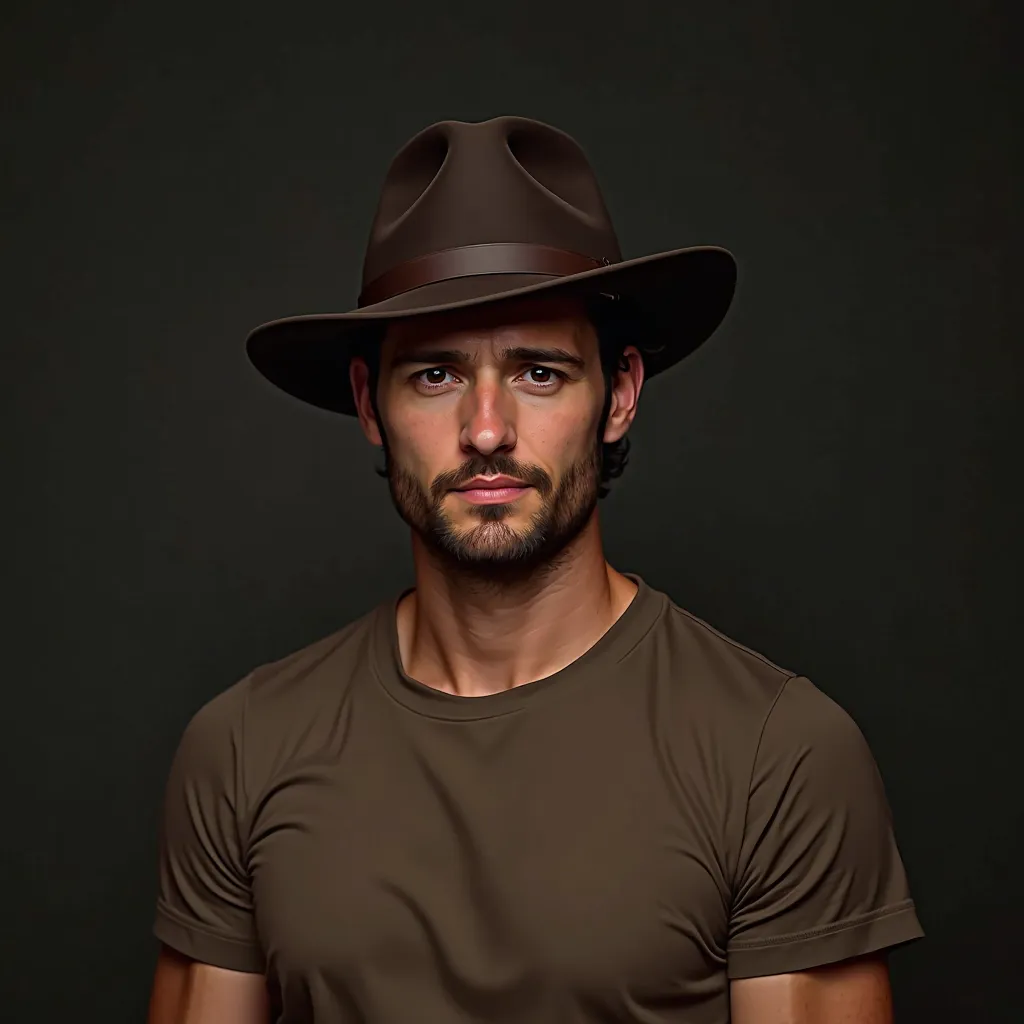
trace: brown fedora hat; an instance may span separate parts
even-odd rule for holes
[[[383,321],[544,293],[570,291],[583,297],[609,293],[632,302],[644,318],[647,336],[637,340],[649,378],[686,357],[713,333],[727,312],[735,288],[736,268],[730,252],[715,246],[688,247],[624,261],[595,175],[579,145],[569,135],[539,121],[518,117],[502,117],[478,123],[443,121],[418,133],[395,155],[385,178],[365,255],[362,288],[356,308],[347,312],[293,316],[263,324],[248,335],[247,352],[254,366],[273,383],[299,399],[338,413],[356,414],[347,374],[348,353],[355,338]]]

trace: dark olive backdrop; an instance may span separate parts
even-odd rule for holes
[[[352,619],[409,581],[407,539],[356,423],[302,408],[261,381],[243,358],[246,330],[277,315],[348,307],[357,292],[362,250],[381,176],[396,147],[428,122],[519,113],[552,121],[580,139],[599,171],[627,256],[702,241],[730,246],[742,264],[737,302],[723,330],[695,358],[645,389],[629,468],[602,509],[609,556],[738,639],[809,675],[856,716],[881,763],[928,940],[893,957],[900,1021],[1012,1020],[1018,1010],[1021,830],[1018,633],[1020,360],[1013,305],[1022,267],[1009,247],[1020,231],[1009,18],[990,3],[801,3],[565,5],[556,3],[173,5],[76,1],[5,8],[3,74],[8,116],[3,138],[5,435],[14,464],[5,498],[10,609],[5,619],[2,1016],[7,1020],[141,1020],[155,951],[150,935],[158,806],[170,755],[191,712],[258,663],[287,653]]]

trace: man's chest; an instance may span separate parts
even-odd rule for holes
[[[455,732],[422,742],[398,742],[352,750],[339,764],[301,759],[285,767],[262,801],[253,824],[250,857],[258,927],[274,973],[283,977],[316,976],[339,986],[370,1011],[398,991],[467,1004],[479,1018],[495,1007],[544,998],[571,1004],[588,1001],[614,1008],[625,998],[652,1007],[712,986],[724,967],[729,895],[722,855],[723,827],[698,777],[667,779],[654,749],[611,747],[598,736],[566,737],[561,745],[535,741],[464,742]]]

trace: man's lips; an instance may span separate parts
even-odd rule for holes
[[[529,489],[529,485],[509,477],[502,476],[490,479],[478,477],[456,490],[467,501],[480,504],[509,502],[521,497]]]
[[[493,478],[475,477],[464,485],[456,489],[460,491],[491,489],[504,489],[508,488],[525,489],[528,485],[517,479],[502,475]]]

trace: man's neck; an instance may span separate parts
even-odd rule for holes
[[[573,545],[558,569],[509,586],[471,586],[465,579],[447,572],[413,544],[417,588],[399,604],[397,622],[399,646],[405,673],[424,684],[462,696],[482,696],[547,677],[572,663],[594,645],[628,607],[636,592],[636,584],[612,568],[604,558],[596,521],[592,521]]]

